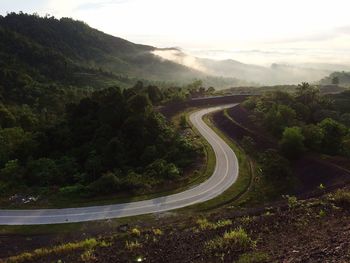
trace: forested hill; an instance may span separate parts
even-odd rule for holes
[[[34,15],[10,13],[4,17],[0,16],[0,56],[2,75],[9,70],[21,71],[27,74],[33,79],[41,81],[47,79],[77,85],[105,86],[106,84],[116,84],[120,86],[129,86],[138,79],[184,83],[200,78],[206,81],[209,85],[220,84],[233,85],[239,81],[232,79],[223,79],[212,77],[208,77],[203,73],[158,57],[150,53],[156,47],[135,44],[120,38],[114,37],[92,28],[85,23],[68,18],[41,17]]]

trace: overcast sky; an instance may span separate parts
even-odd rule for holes
[[[10,11],[36,12],[42,15],[49,14],[59,18],[63,16],[85,21],[91,26],[110,34],[128,39],[134,42],[148,44],[160,47],[178,46],[191,53],[201,56],[221,58],[231,58],[251,63],[294,62],[321,62],[350,64],[350,0],[345,0],[0,0],[0,12],[4,15]]]

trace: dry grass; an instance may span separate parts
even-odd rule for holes
[[[40,248],[35,250],[31,252],[25,252],[16,256],[13,256],[7,259],[5,262],[14,263],[33,261],[36,259],[50,255],[54,254],[57,255],[64,253],[67,253],[75,250],[82,249],[91,250],[96,247],[105,247],[111,245],[103,241],[97,240],[93,238],[89,239],[86,239],[82,241],[78,242],[72,242],[52,247],[53,248]]]

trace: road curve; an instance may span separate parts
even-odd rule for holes
[[[230,147],[210,128],[203,122],[203,116],[211,112],[235,106],[231,104],[199,110],[190,115],[190,120],[193,125],[212,147],[215,153],[216,159],[216,164],[215,169],[211,177],[206,181],[192,188],[179,193],[153,199],[128,203],[109,205],[73,208],[53,209],[17,210],[0,210],[0,225],[28,225],[53,224],[79,222],[117,218],[167,211],[191,205],[209,200],[221,194],[233,184],[237,180],[238,174],[238,162],[236,156]]]

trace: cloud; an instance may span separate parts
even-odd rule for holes
[[[94,9],[94,10],[103,8],[109,5],[125,4],[133,0],[111,0],[109,1],[96,1],[92,2],[84,3],[78,6],[73,10],[76,11],[82,11]]]
[[[315,32],[310,33],[299,36],[286,38],[269,41],[266,43],[287,43],[308,42],[316,42],[332,40],[340,37],[346,35],[350,36],[350,25],[346,25],[344,26],[331,28],[331,29]]]

